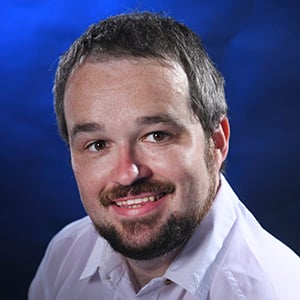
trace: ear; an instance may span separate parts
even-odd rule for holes
[[[218,167],[221,169],[221,167],[227,156],[229,148],[229,144],[230,130],[229,122],[227,117],[223,117],[220,122],[218,126],[212,135],[212,139],[214,144],[215,159]]]

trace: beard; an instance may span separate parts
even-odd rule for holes
[[[136,220],[122,220],[122,231],[117,230],[114,225],[108,224],[94,224],[95,228],[102,237],[106,239],[112,248],[126,257],[138,260],[148,260],[162,256],[184,245],[190,238],[209,210],[213,202],[218,184],[215,180],[216,169],[213,156],[212,149],[208,140],[205,149],[205,160],[209,178],[209,187],[206,198],[196,206],[189,203],[188,199],[195,199],[199,198],[199,194],[195,188],[199,184],[191,179],[187,185],[185,191],[188,195],[187,204],[185,211],[174,213],[169,216],[165,223],[158,227],[160,217],[159,213],[154,215],[140,218]],[[100,197],[100,201],[103,206],[108,206],[111,200],[119,197],[123,197],[129,194],[134,195],[147,192],[160,192],[166,194],[175,192],[175,186],[171,183],[154,182],[149,180],[137,181],[133,185],[116,187],[111,191],[103,193]],[[146,233],[150,231],[153,232],[150,238]]]

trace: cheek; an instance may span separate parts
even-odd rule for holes
[[[80,197],[83,206],[85,210],[92,220],[97,220],[99,217],[99,213],[104,219],[104,213],[100,204],[99,199],[99,192],[102,187],[102,183],[100,179],[94,173],[90,168],[88,169],[80,167],[78,164],[73,166],[73,171],[75,176]]]
[[[77,183],[79,192],[83,201],[87,202],[93,201],[94,197],[98,197],[99,192],[102,187],[103,183],[103,177],[96,164],[86,164],[73,158],[72,163],[73,172]]]
[[[175,178],[180,181],[187,177],[197,177],[206,172],[206,166],[204,157],[204,153],[202,153],[201,148],[198,148],[198,151],[194,151],[194,149],[183,149],[183,151],[177,152],[171,152],[166,154],[163,158],[159,159],[156,165],[162,172],[167,174]]]
[[[198,199],[205,198],[207,194],[209,188],[210,182],[210,173],[207,167],[205,156],[203,148],[198,147],[198,151],[192,151],[195,149],[188,151],[182,152],[176,155],[168,155],[164,161],[161,164],[159,171],[164,177],[177,185],[178,194],[180,198],[185,198],[187,202],[194,202],[193,199]]]

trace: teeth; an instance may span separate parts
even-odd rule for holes
[[[150,196],[149,199],[149,200],[153,202],[155,199],[155,197],[154,196]],[[159,198],[158,196],[157,199]],[[145,199],[145,198],[144,197],[144,199]],[[145,201],[144,200],[144,202],[145,202]]]
[[[150,202],[152,202],[161,198],[161,195],[157,195],[159,196],[152,196],[140,198],[126,200],[124,201],[118,201],[115,203],[119,206],[124,207],[130,206],[132,208],[137,208],[141,206],[140,204]]]

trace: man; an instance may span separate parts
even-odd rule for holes
[[[82,200],[88,216],[64,228],[51,242],[30,288],[29,299],[223,299],[285,299],[299,299],[300,260],[293,252],[262,229],[251,214],[238,199],[221,173],[227,154],[230,134],[222,77],[213,65],[204,50],[198,37],[185,26],[170,18],[150,13],[135,13],[112,17],[90,27],[61,58],[57,72],[54,89],[56,114],[60,132],[70,149],[72,165]]]

